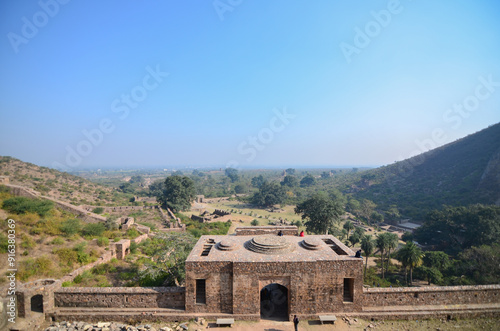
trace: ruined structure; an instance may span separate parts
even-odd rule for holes
[[[354,252],[331,235],[299,237],[294,236],[258,235],[245,236],[202,236],[186,261],[186,311],[197,313],[221,313],[236,314],[255,319],[270,317],[289,319],[289,315],[297,314],[311,316],[319,313],[332,312],[351,312],[361,310],[363,292],[362,259],[354,257]]]
[[[217,209],[216,208],[212,214],[207,211],[204,212],[199,216],[193,214],[191,217],[192,220],[197,221],[201,223],[216,222],[227,222],[231,217],[231,213],[223,210]]]
[[[37,314],[53,320],[118,321],[174,321],[187,320],[200,316],[210,319],[232,317],[237,320],[257,320],[267,318],[289,320],[295,314],[301,318],[317,319],[319,315],[331,314],[372,319],[406,319],[492,316],[500,317],[500,285],[438,287],[364,288],[363,283],[363,259],[356,258],[354,252],[331,235],[314,235],[298,237],[296,227],[253,227],[236,229],[237,235],[210,235],[201,237],[186,260],[186,278],[184,287],[121,288],[93,288],[61,287],[61,282],[74,279],[76,271],[60,280],[39,281],[21,286],[17,296],[18,317],[31,318]],[[122,258],[127,254],[130,243],[122,241],[114,244],[100,263],[108,261],[113,257]],[[284,229],[284,236],[276,236],[277,229]],[[78,272],[90,269],[92,265],[81,267]],[[147,238],[145,233],[139,240]]]

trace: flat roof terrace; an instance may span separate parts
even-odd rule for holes
[[[295,236],[260,235],[238,236],[205,235],[200,238],[185,262],[213,262],[220,261],[243,262],[295,262],[318,261],[349,260],[359,260],[354,257],[355,253],[338,239],[331,235],[311,235],[303,237]]]

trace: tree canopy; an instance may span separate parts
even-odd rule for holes
[[[446,207],[441,211],[436,210],[429,213],[423,226],[416,230],[414,234],[417,241],[432,245],[451,254],[455,254],[463,250],[473,246],[489,245],[500,242],[500,206],[488,206],[479,204],[466,207]]]
[[[302,219],[306,220],[305,225],[308,232],[317,234],[326,233],[340,220],[340,216],[344,214],[343,206],[338,202],[323,192],[318,192],[312,197],[297,205],[295,209],[295,214],[301,214]]]
[[[194,199],[196,194],[195,190],[195,186],[193,180],[186,176],[170,176],[165,180],[164,185],[162,191],[158,191],[157,200],[161,203],[164,208],[167,207],[171,209],[175,212],[187,210],[191,207],[191,203]]]
[[[251,202],[256,205],[262,207],[269,207],[278,204],[283,204],[285,200],[286,196],[286,192],[284,188],[280,184],[276,182],[265,182],[260,186],[259,191],[255,192],[251,199]]]
[[[233,168],[226,168],[225,171],[225,175],[230,178],[231,182],[233,182],[233,183],[239,180],[239,177],[238,170]]]

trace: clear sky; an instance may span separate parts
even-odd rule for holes
[[[41,0],[37,1],[1,1],[0,6],[0,155],[8,155],[36,164],[60,168],[158,166],[176,165],[253,167],[264,166],[372,166],[389,164],[473,133],[500,121],[500,1],[447,0],[355,1],[242,0],[112,1]]]

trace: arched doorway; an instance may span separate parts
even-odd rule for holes
[[[43,295],[38,294],[31,297],[31,310],[32,312],[36,312],[43,313]]]
[[[286,287],[276,283],[273,283],[266,286],[261,290],[260,295],[260,306],[261,318],[264,319],[278,320],[283,321],[283,320],[288,321],[289,318],[288,313],[288,290]]]

